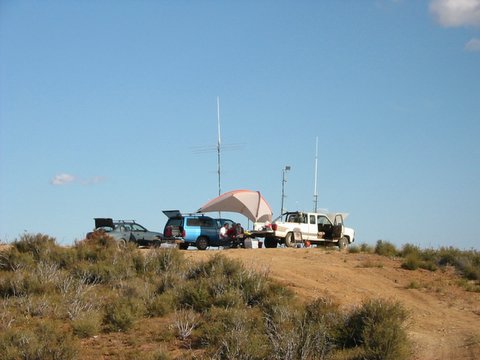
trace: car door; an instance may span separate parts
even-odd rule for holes
[[[343,215],[341,214],[336,214],[335,217],[333,228],[332,238],[333,240],[337,240],[343,237],[344,228],[343,221]]]
[[[308,214],[307,217],[308,224],[307,225],[308,230],[307,231],[306,236],[307,240],[315,240],[317,237],[318,230],[317,225],[317,220],[315,214]],[[305,239],[305,234],[304,236],[304,241]]]
[[[145,240],[146,239],[147,229],[142,226],[138,224],[135,223],[130,225],[131,229],[131,237],[132,237],[137,241]]]
[[[317,237],[320,238],[326,239],[330,239],[332,238],[333,226],[330,220],[327,216],[323,215],[318,215],[317,218],[317,226],[318,232]]]

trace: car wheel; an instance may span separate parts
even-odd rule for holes
[[[199,237],[196,242],[196,246],[198,249],[199,250],[206,250],[208,246],[208,239],[205,237]]]
[[[287,247],[295,247],[295,241],[293,232],[288,232],[285,238],[285,243]]]
[[[272,237],[266,237],[264,241],[265,247],[266,248],[276,248],[278,244],[277,239]]]
[[[346,237],[342,237],[342,238],[338,240],[338,248],[341,250],[345,249],[347,247],[348,243],[348,239]]]

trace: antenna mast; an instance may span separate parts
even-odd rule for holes
[[[218,182],[218,194],[220,197],[221,193],[221,139],[220,118],[220,109],[219,98],[217,95],[217,116],[218,132],[217,153],[217,162]]]
[[[314,173],[315,171],[314,186],[314,192],[313,196],[314,208],[314,212],[317,212],[318,197],[317,186],[317,180],[318,170],[317,172],[318,166],[318,135],[316,138],[316,143],[315,162],[315,168]]]

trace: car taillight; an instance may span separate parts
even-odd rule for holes
[[[173,231],[172,226],[168,226],[165,228],[164,235],[166,237],[172,237]]]
[[[272,230],[275,231],[277,230],[277,223],[276,225],[275,223],[271,225]]]

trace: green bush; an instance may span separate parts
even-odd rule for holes
[[[153,297],[146,302],[145,306],[145,310],[146,316],[151,317],[161,317],[165,316],[173,311],[174,307],[174,296],[170,293],[164,293]]]
[[[391,243],[386,241],[380,240],[378,240],[375,247],[375,253],[379,255],[391,257],[395,257],[397,254],[397,250],[395,246]]]
[[[43,260],[48,259],[49,254],[57,248],[58,246],[55,239],[46,235],[38,233],[39,234],[23,234],[20,239],[16,240],[12,243],[13,247],[17,249],[20,253],[28,253],[32,254],[35,260]]]
[[[254,309],[241,308],[229,309],[212,307],[205,315],[205,319],[202,323],[197,332],[201,343],[207,345],[207,352],[210,359],[265,359],[269,358],[270,350],[267,337],[264,331],[264,325],[261,312]]]
[[[202,262],[192,265],[187,271],[186,275],[189,280],[193,280],[201,278],[209,278],[215,276],[222,276],[230,278],[244,271],[244,267],[240,261],[236,260],[229,259],[222,255],[217,254],[211,258],[207,261]]]
[[[418,258],[420,258],[421,254],[421,251],[419,247],[415,245],[406,243],[408,244],[406,244],[403,245],[399,255],[403,257],[414,256]]]
[[[148,273],[161,274],[165,272],[179,272],[183,266],[184,262],[183,252],[182,254],[178,249],[160,249],[156,248],[156,249],[150,251],[144,258],[144,271]]]
[[[0,334],[0,350],[1,358],[5,360],[30,359],[55,360],[61,359],[64,360],[77,359],[78,351],[78,345],[74,340],[70,332],[65,332],[60,324],[53,322],[48,322],[45,321],[36,323],[30,329],[20,329],[12,328]]]
[[[375,250],[371,245],[364,243],[363,242],[360,246],[360,248],[361,252],[368,253],[374,253],[375,251]]]
[[[365,301],[362,306],[354,310],[347,319],[344,329],[344,346],[351,347],[361,346],[363,354],[361,358],[372,360],[396,360],[407,359],[410,354],[410,346],[405,328],[405,323],[408,317],[408,313],[400,303],[378,299]]]
[[[127,331],[132,328],[135,322],[139,317],[139,311],[138,304],[131,300],[120,297],[111,303],[105,305],[103,320],[103,324],[107,331],[116,332],[123,332]]]
[[[96,335],[100,333],[101,331],[102,318],[100,313],[92,311],[86,312],[79,317],[75,318],[72,322],[72,327],[74,335],[80,338],[88,338]]]
[[[156,291],[160,294],[172,289],[180,286],[180,284],[184,282],[183,275],[177,272],[166,272],[161,274],[156,277]]]
[[[0,270],[11,271],[15,271],[32,267],[35,262],[35,260],[32,254],[27,252],[20,252],[16,247],[12,247],[7,250],[0,252]]]
[[[0,279],[0,296],[4,298],[13,297],[22,297],[30,295],[40,295],[51,291],[54,287],[50,284],[45,282],[33,273],[25,270],[20,271],[10,272],[4,273]]]
[[[305,311],[301,309],[297,309],[291,306],[279,306],[274,308],[270,314],[266,315],[265,322],[266,332],[268,336],[271,354],[273,359],[323,359],[327,358],[335,347],[333,338],[326,323],[323,316],[317,316],[309,317]]]
[[[410,253],[402,263],[401,266],[403,269],[410,270],[414,270],[418,269],[421,265],[421,261],[418,254]]]
[[[209,289],[212,287],[208,280],[204,279],[199,279],[201,280],[187,282],[176,291],[176,303],[181,307],[186,308],[190,308],[198,312],[204,312],[210,308],[213,304],[213,297],[210,293]]]

